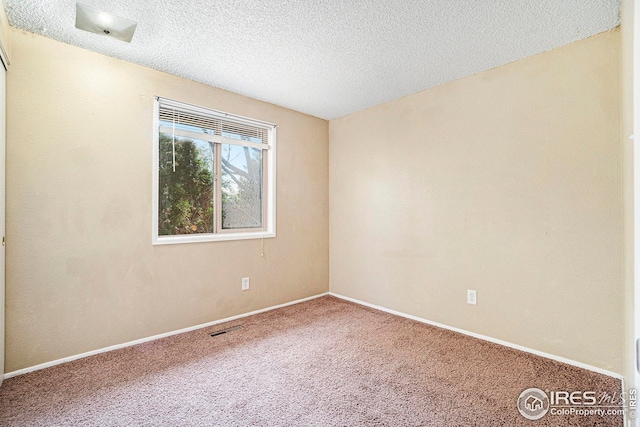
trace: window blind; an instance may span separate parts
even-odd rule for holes
[[[274,125],[257,121],[212,110],[196,107],[170,100],[158,98],[160,127],[162,132],[219,143],[247,146],[263,149],[269,149],[269,134]]]

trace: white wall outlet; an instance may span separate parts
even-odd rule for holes
[[[467,303],[473,305],[477,305],[477,291],[475,290],[467,290]]]
[[[249,277],[246,277],[242,278],[242,290],[244,291],[249,290],[250,286],[249,285]]]

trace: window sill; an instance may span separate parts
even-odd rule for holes
[[[253,239],[272,238],[276,236],[275,232],[263,231],[257,232],[228,233],[212,234],[187,235],[171,236],[154,236],[152,244],[155,245],[164,245],[175,244],[226,241]]]

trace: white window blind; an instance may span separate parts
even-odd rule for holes
[[[171,134],[192,138],[196,138],[216,143],[221,143],[251,147],[261,149],[269,149],[269,134],[274,125],[213,110],[206,109],[158,97],[159,109],[160,131]]]

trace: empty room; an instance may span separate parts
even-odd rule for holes
[[[397,1],[139,0],[2,0],[0,10],[0,266],[0,426],[636,426],[640,308],[640,228],[633,225],[640,220],[640,155],[634,154],[634,132],[640,125],[640,0]]]

